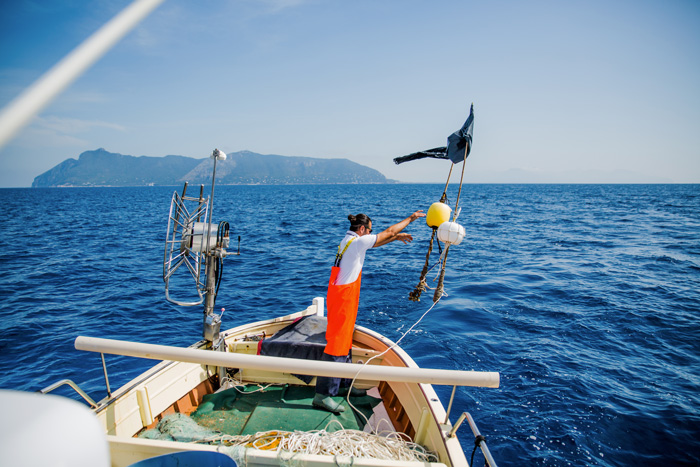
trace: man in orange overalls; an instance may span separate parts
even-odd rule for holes
[[[362,267],[364,262],[365,254],[368,249],[384,245],[396,240],[408,243],[413,240],[412,235],[400,232],[418,218],[425,217],[423,211],[416,211],[410,216],[376,235],[372,235],[372,220],[364,214],[349,215],[350,228],[339,246],[329,282],[327,296],[327,322],[326,339],[327,343],[321,361],[350,362],[352,340],[359,302]],[[313,406],[335,413],[343,412],[344,408],[341,404],[334,401],[331,397],[339,394],[341,378],[318,377]]]

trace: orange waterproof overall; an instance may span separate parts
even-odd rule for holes
[[[339,246],[334,265],[331,271],[327,294],[327,325],[326,338],[327,344],[324,351],[327,354],[340,357],[348,355],[352,345],[352,340],[359,302],[361,279],[361,272],[353,283],[341,285],[335,285],[340,269],[339,265],[343,255],[354,239],[349,239],[341,254]]]

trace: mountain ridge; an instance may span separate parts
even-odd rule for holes
[[[124,155],[110,152],[103,148],[81,153],[77,159],[70,158],[34,178],[32,187],[148,186],[174,186],[187,181],[191,183],[210,183],[213,161],[210,157],[199,159],[176,155],[169,155],[162,157]],[[264,184],[276,185],[295,184],[379,184],[394,183],[378,171],[346,159],[325,159],[296,156],[264,155],[245,150],[229,153],[226,160],[217,162],[217,183],[224,185],[241,185]]]

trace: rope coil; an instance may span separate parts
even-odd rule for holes
[[[438,462],[437,456],[419,445],[403,438],[402,434],[395,433],[384,436],[357,430],[344,429],[337,420],[332,420],[324,429],[306,432],[298,431],[291,432],[281,431],[260,432],[255,434],[234,436],[223,434],[203,439],[199,443],[212,444],[218,444],[231,448],[251,448],[261,450],[274,450],[281,454],[306,455],[323,455],[339,457],[358,458],[415,462]],[[332,432],[327,431],[332,422],[340,425],[340,429]]]
[[[299,455],[324,455],[338,457],[372,459],[419,462],[438,462],[437,455],[414,442],[405,433],[397,433],[392,430],[380,434],[344,428],[338,420],[331,420],[322,430],[304,431],[288,431],[274,430],[245,435],[231,435],[198,425],[192,418],[180,413],[176,413],[164,417],[153,431],[158,431],[142,437],[147,438],[198,444],[217,445],[221,451],[234,458],[240,465],[244,465],[245,453],[247,449],[252,449],[278,452],[278,457],[285,461],[282,465],[290,465],[288,461]],[[338,425],[337,431],[329,431],[333,423]]]

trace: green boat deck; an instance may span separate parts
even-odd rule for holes
[[[363,430],[366,420],[349,406],[345,397],[333,398],[345,406],[345,411],[338,415],[313,407],[312,402],[316,389],[311,386],[296,386],[292,385],[274,386],[262,389],[257,385],[247,385],[243,393],[234,388],[206,395],[196,410],[189,415],[190,419],[208,432],[215,432],[232,436],[249,435],[261,432],[274,431],[307,431],[324,430],[332,432],[342,429]],[[372,416],[374,407],[382,401],[366,394],[360,397],[351,397],[350,401],[354,407],[362,413],[367,420]],[[169,420],[165,419],[154,428],[139,435],[148,438],[167,439],[171,437],[163,431]],[[340,423],[330,423],[335,420]]]

